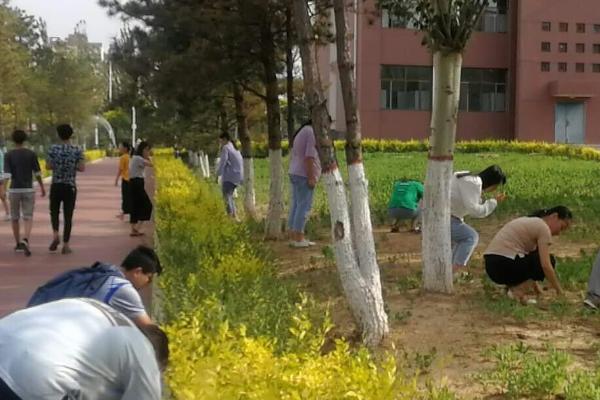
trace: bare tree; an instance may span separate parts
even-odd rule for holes
[[[451,293],[453,289],[450,231],[450,184],[453,168],[453,160],[459,103],[462,54],[480,17],[488,4],[489,0],[379,0],[379,8],[385,8],[391,14],[411,20],[424,33],[424,43],[433,54],[433,103],[430,130],[430,142],[427,173],[425,184],[422,250],[423,254],[423,283],[425,289],[438,292]]]
[[[340,68],[345,71],[344,83],[347,95],[344,99],[347,115],[352,131],[348,133],[346,151],[350,155],[349,162],[353,225],[350,221],[350,217],[344,184],[338,167],[332,142],[328,134],[331,121],[327,109],[325,97],[318,73],[317,44],[306,0],[294,0],[294,15],[303,68],[305,96],[311,109],[314,130],[317,137],[319,155],[323,169],[323,181],[328,197],[332,227],[332,235],[338,271],[343,288],[351,310],[361,329],[365,343],[371,346],[377,346],[389,331],[387,316],[384,310],[379,273],[372,235],[367,186],[360,148],[360,136],[357,126],[358,117],[356,109],[352,75],[352,64],[346,42],[345,8],[342,2],[336,13],[336,21],[341,49],[338,53]]]

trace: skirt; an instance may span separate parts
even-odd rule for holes
[[[149,221],[151,218],[153,206],[146,192],[144,185],[144,178],[134,178],[129,180],[130,206],[130,222],[133,224],[143,221]]]

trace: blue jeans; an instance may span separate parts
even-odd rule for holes
[[[222,192],[226,205],[227,214],[231,216],[236,216],[236,210],[235,201],[233,197],[234,192],[237,186],[234,183],[225,181],[226,182],[222,182]]]
[[[288,220],[288,227],[291,231],[303,233],[309,213],[312,207],[314,190],[315,189],[308,186],[308,180],[306,177],[290,174],[291,188],[291,205]]]
[[[479,240],[479,234],[470,226],[457,218],[453,217],[451,219],[451,231],[452,253],[453,265],[459,265],[466,266]]]

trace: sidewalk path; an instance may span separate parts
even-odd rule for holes
[[[60,250],[56,253],[49,253],[48,249],[52,236],[49,214],[48,197],[42,199],[37,189],[33,232],[30,241],[33,255],[29,257],[14,252],[14,242],[10,222],[0,221],[0,317],[18,309],[23,308],[33,292],[38,286],[57,274],[71,268],[90,265],[97,260],[119,264],[127,253],[138,244],[150,244],[152,239],[151,227],[146,227],[147,235],[140,238],[129,238],[129,224],[116,218],[120,208],[120,188],[114,185],[118,159],[114,158],[87,165],[86,172],[77,174],[78,194],[70,243],[74,253],[67,255],[60,254]],[[45,186],[49,193],[49,183]]]

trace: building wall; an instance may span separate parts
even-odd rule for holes
[[[592,71],[592,63],[600,63],[600,54],[593,53],[593,44],[600,44],[600,33],[594,32],[594,24],[600,24],[600,3],[596,0],[529,0],[518,2],[519,31],[517,49],[517,101],[518,107],[515,126],[516,138],[524,140],[543,140],[553,142],[555,138],[555,106],[557,101],[581,101],[585,103],[586,119],[585,143],[600,144],[600,73]],[[557,50],[560,42],[568,43],[568,51],[563,54]],[[551,42],[551,52],[542,52],[541,42]],[[576,53],[576,43],[585,43],[585,53]],[[541,62],[550,62],[550,72],[541,72]],[[558,62],[567,62],[567,72],[558,72]],[[542,21],[551,22],[551,31],[547,32],[542,30]],[[568,23],[568,32],[559,32],[559,25],[562,21]],[[585,72],[576,72],[575,63],[585,63]],[[585,23],[585,33],[577,33],[576,23]]]

